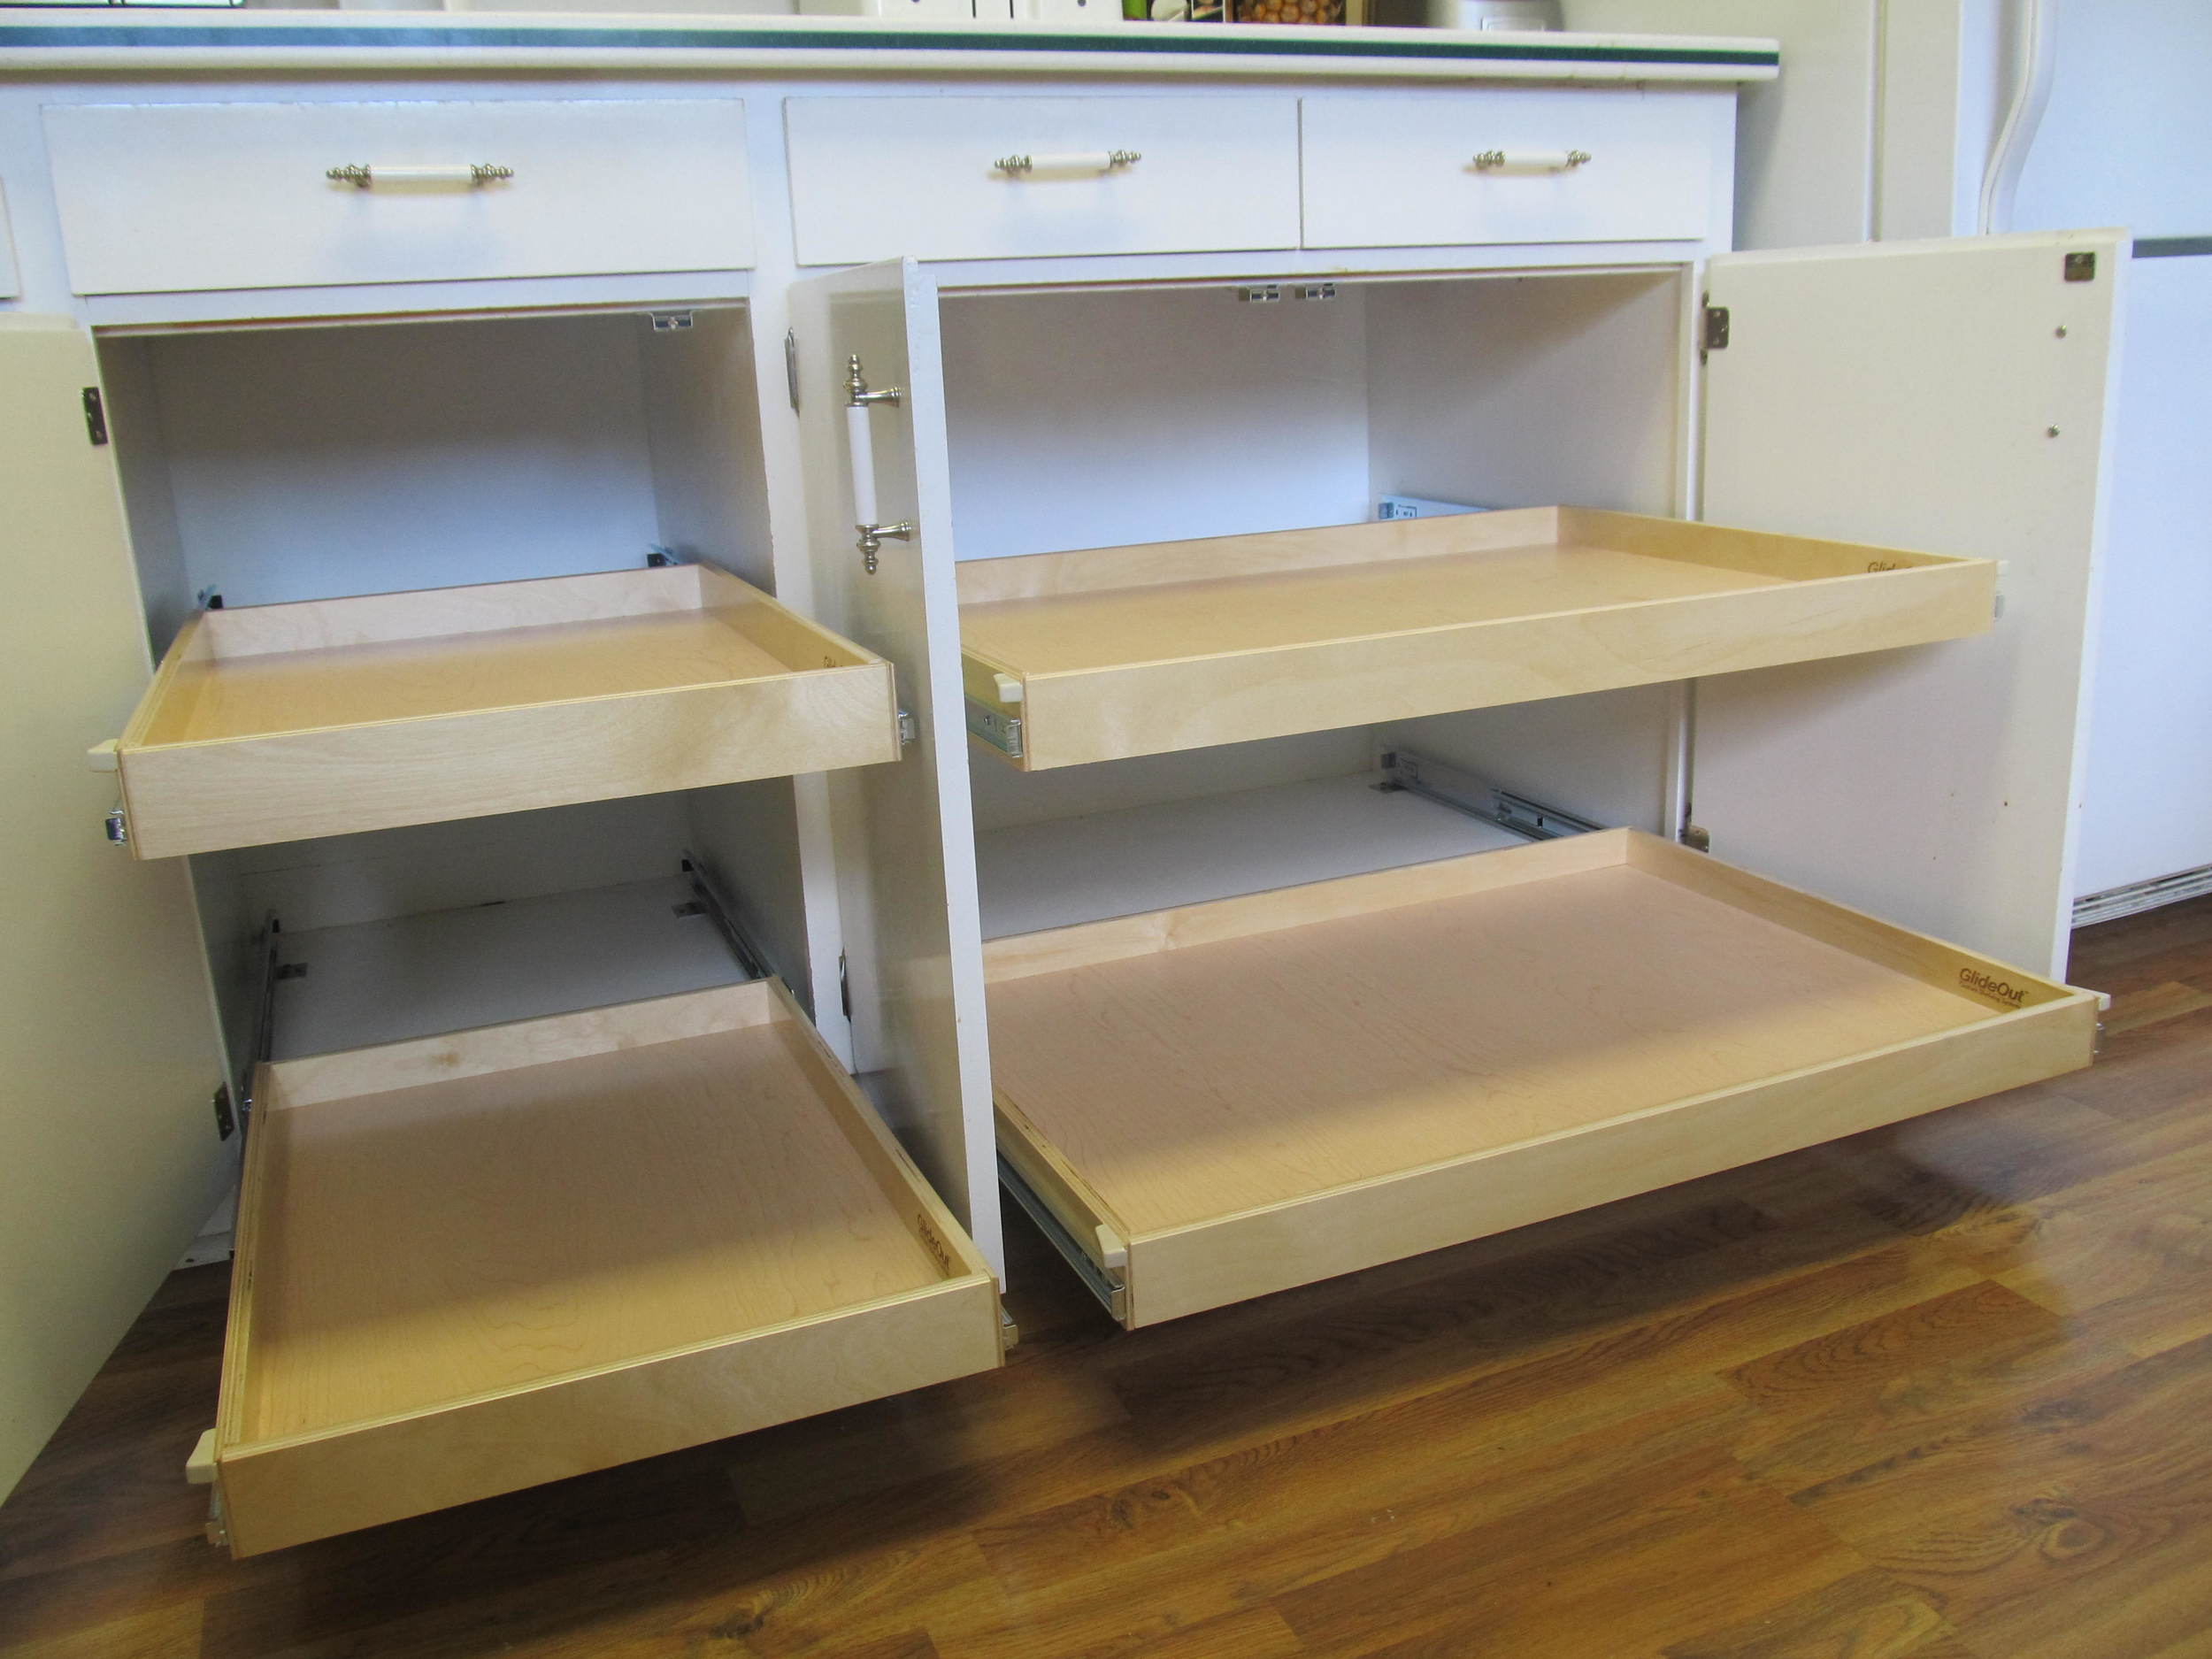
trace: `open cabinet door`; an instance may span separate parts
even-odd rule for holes
[[[2125,237],[2109,230],[1727,256],[1709,263],[1709,303],[1728,311],[1727,343],[1709,351],[1704,378],[1704,518],[1717,523],[2001,560],[2000,613],[1990,634],[1964,641],[1707,680],[1698,688],[1693,811],[1718,857],[2042,973],[2063,974],[2083,764],[2095,565]]]
[[[913,263],[898,261],[798,281],[791,290],[814,610],[823,624],[890,659],[914,735],[898,763],[849,770],[828,780],[855,1065],[871,1096],[992,1263],[1002,1271],[963,694],[936,290]],[[905,538],[884,536],[872,572],[856,526],[871,506],[877,524],[907,526]],[[898,394],[854,409],[847,381],[856,356],[869,389]],[[867,446],[856,478],[855,436]]]
[[[119,733],[150,677],[150,658],[111,449],[93,442],[86,395],[99,380],[89,338],[66,319],[0,316],[0,526],[10,580],[0,617],[0,790],[7,803],[0,817],[0,1045],[7,1073],[0,1109],[0,1495],[10,1490],[212,1210],[231,1158],[210,1108],[223,1071],[187,869],[181,860],[141,863],[104,840],[101,819],[117,803],[116,777],[88,770],[87,749]]]

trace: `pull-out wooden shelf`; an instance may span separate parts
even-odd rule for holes
[[[708,566],[682,566],[202,612],[178,635],[116,750],[134,852],[143,858],[206,851],[851,766],[896,758],[899,751],[891,664],[794,613],[743,581]]]
[[[991,1368],[1002,1357],[995,1287],[986,1265],[779,986],[754,983],[276,1064],[263,1070],[250,1143],[217,1438],[216,1479],[234,1552],[249,1555],[641,1458]]]
[[[1146,1325],[1489,1234],[2062,1073],[2090,1063],[2099,999],[1809,896],[1634,831],[1611,831],[997,941],[986,946],[1002,1158],[1110,1289],[1126,1325]]]
[[[959,567],[964,674],[971,731],[1025,769],[1040,769],[1433,714],[1936,641],[1986,631],[1993,612],[1994,564],[1574,508],[1539,509],[972,561]]]

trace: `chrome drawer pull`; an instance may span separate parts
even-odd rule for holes
[[[491,164],[462,164],[420,165],[375,165],[357,164],[327,169],[326,176],[330,181],[350,184],[365,191],[380,185],[458,185],[473,188],[513,179],[513,169]]]
[[[1133,166],[1141,159],[1141,152],[1123,149],[1110,151],[1033,155],[1023,153],[1001,157],[993,164],[993,169],[1014,179],[1041,173],[1089,173],[1103,174]]]
[[[1550,172],[1556,173],[1574,170],[1590,162],[1593,158],[1590,152],[1576,150],[1546,151],[1490,150],[1477,154],[1473,158],[1473,167],[1479,172],[1506,171]]]

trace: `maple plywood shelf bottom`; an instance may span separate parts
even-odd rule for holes
[[[1107,1281],[1118,1279],[1124,1322],[1143,1325],[1465,1240],[1781,1153],[2087,1065],[2099,999],[1818,900],[1637,832],[1620,829],[1001,940],[985,947],[1002,1156]]]
[[[1993,563],[1562,506],[972,561],[959,566],[964,683],[972,732],[1020,766],[1033,770],[1379,722],[1933,642],[1986,631],[1993,611]]]
[[[680,566],[204,611],[179,634],[115,751],[134,849],[141,857],[193,853],[821,771],[897,758],[892,667],[712,566]]]
[[[250,1555],[634,1460],[991,1368],[1002,1358],[996,1294],[990,1271],[777,982],[763,980],[265,1067],[249,1147],[217,1440],[217,1479],[233,1550]]]

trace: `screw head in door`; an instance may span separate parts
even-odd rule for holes
[[[2057,426],[2051,426],[2047,427],[2047,437],[2055,438],[2060,435],[2061,430]]]
[[[2094,281],[2096,274],[2096,254],[2093,251],[2067,252],[2063,257],[2062,266],[2063,280],[2068,283]]]
[[[2063,325],[2058,325],[2055,330],[2055,337],[2062,339],[2067,337],[2069,332],[2067,326]]]

